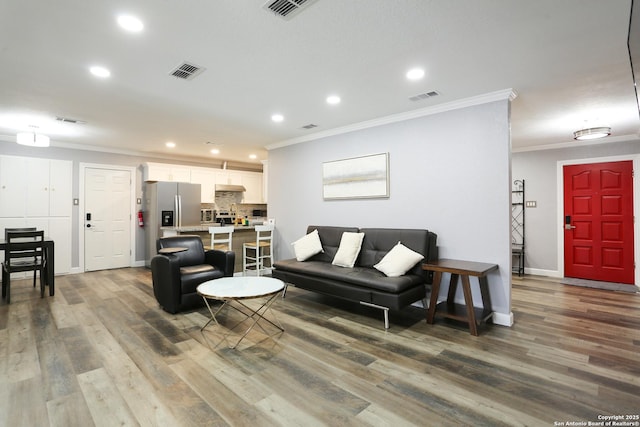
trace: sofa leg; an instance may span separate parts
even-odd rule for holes
[[[359,304],[380,309],[382,309],[384,313],[384,323],[385,329],[389,329],[389,320],[388,316],[389,308],[387,307],[382,306],[366,302],[360,301]]]

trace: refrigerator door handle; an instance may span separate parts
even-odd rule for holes
[[[178,205],[178,221],[179,227],[181,227],[183,226],[182,219],[182,198],[179,194],[177,197]]]
[[[179,227],[180,225],[180,219],[179,200],[179,196],[175,194],[174,199],[174,213],[175,211],[174,218],[174,226]]]

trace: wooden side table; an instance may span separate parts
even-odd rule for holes
[[[478,336],[478,325],[492,315],[492,308],[487,279],[487,273],[498,269],[498,265],[485,263],[447,259],[442,259],[437,261],[424,263],[422,266],[423,270],[434,271],[434,276],[429,307],[426,320],[428,324],[433,324],[436,311],[441,312],[442,317],[468,322],[471,335]],[[478,278],[483,306],[483,308],[475,308],[473,304],[469,276],[474,276]],[[447,300],[437,304],[441,281],[442,273],[451,273]],[[459,276],[462,280],[465,305],[455,304],[454,300]]]

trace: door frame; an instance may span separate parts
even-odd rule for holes
[[[556,192],[557,198],[557,228],[558,232],[557,237],[557,257],[558,273],[561,278],[565,277],[564,260],[564,188],[563,167],[567,165],[572,165],[627,161],[632,160],[634,173],[632,178],[633,192],[634,238],[634,262],[636,266],[634,270],[634,282],[636,287],[640,288],[640,221],[634,221],[640,214],[640,187],[635,171],[640,170],[640,154],[630,154],[617,156],[564,160],[557,162],[557,188]]]
[[[79,253],[79,265],[80,271],[85,272],[85,240],[84,236],[85,228],[85,222],[83,218],[85,210],[85,197],[84,197],[86,173],[86,169],[104,169],[130,172],[131,176],[130,189],[130,205],[132,214],[130,220],[130,238],[131,246],[130,250],[129,267],[135,266],[136,249],[137,245],[135,240],[136,224],[136,217],[134,214],[136,207],[136,193],[135,188],[137,177],[136,173],[137,169],[134,167],[130,167],[118,165],[99,164],[87,163],[79,163],[79,204],[78,227]]]

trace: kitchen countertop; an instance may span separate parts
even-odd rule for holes
[[[219,227],[220,225],[216,223],[212,223],[210,224],[205,224],[188,226],[176,227],[161,227],[161,231],[162,230],[181,232],[208,232],[210,227]],[[255,230],[255,225],[250,225],[246,226],[234,225],[234,232],[236,231],[251,230]]]

